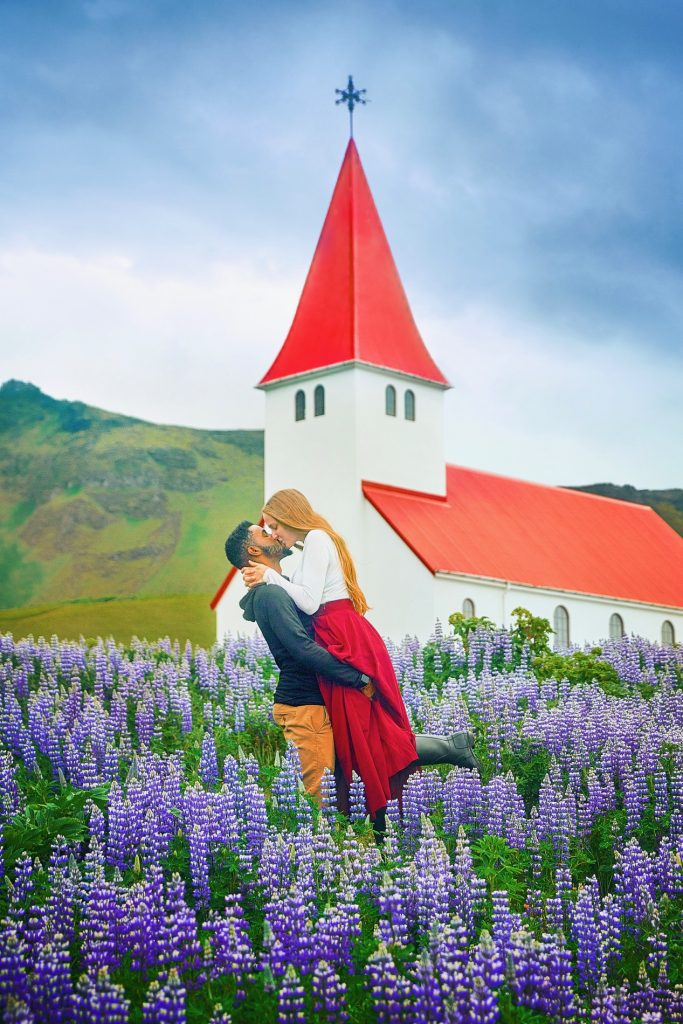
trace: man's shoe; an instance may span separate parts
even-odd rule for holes
[[[469,731],[461,731],[445,737],[422,734],[416,735],[416,743],[418,758],[418,764],[422,766],[444,764],[468,768],[479,772],[480,766],[473,749],[475,736]]]

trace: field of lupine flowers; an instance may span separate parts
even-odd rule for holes
[[[0,636],[0,1017],[6,1022],[295,1022],[576,1022],[664,1024],[683,1021],[683,651],[633,638],[552,654],[543,630],[499,631],[474,621],[457,621],[423,647],[410,639],[390,649],[415,729],[443,735],[468,726],[476,733],[483,774],[456,768],[425,769],[410,777],[401,810],[390,805],[386,841],[378,848],[363,809],[362,784],[353,785],[351,822],[335,814],[333,777],[322,813],[303,794],[296,757],[270,719],[275,669],[262,640],[234,638],[209,651],[170,644],[67,643]]]

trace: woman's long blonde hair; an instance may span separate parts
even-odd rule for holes
[[[263,513],[270,516],[279,523],[290,528],[303,531],[318,529],[322,530],[330,536],[338,552],[344,580],[354,607],[360,614],[365,614],[369,607],[365,597],[359,585],[354,563],[345,541],[331,526],[327,520],[313,509],[308,500],[300,491],[291,488],[277,491],[266,503],[263,508]]]

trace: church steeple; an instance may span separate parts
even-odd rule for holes
[[[428,351],[416,326],[364,173],[355,143],[352,137],[348,144],[333,195],[291,328],[278,355],[258,386],[265,389],[278,382],[327,368],[358,364],[387,369],[446,389],[449,385]]]

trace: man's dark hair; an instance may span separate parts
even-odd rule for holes
[[[250,521],[244,520],[231,532],[225,543],[225,551],[227,559],[237,568],[240,569],[247,565],[249,561],[249,555],[247,549],[250,544],[250,528],[254,525]]]

